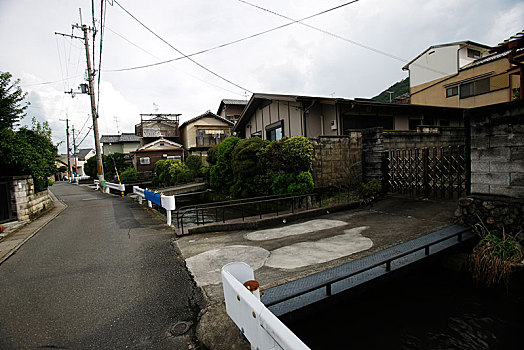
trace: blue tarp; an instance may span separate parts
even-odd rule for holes
[[[147,190],[144,191],[145,198],[146,200],[151,201],[151,202],[160,206],[162,206],[161,201],[161,194],[159,193],[157,193]]]

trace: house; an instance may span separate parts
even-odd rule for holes
[[[469,108],[512,101],[513,97],[513,91],[521,85],[522,49],[523,34],[522,32],[504,42],[494,49],[489,46],[469,41],[463,41],[431,46],[403,67],[403,70],[409,71],[411,104],[452,107]],[[511,50],[510,45],[514,45],[514,51]],[[520,42],[520,49],[516,46]],[[515,59],[520,59],[519,63]]]
[[[341,98],[254,93],[233,129],[240,137],[258,137],[269,140],[278,140],[284,137],[303,136],[311,138],[316,138],[320,136],[328,136],[347,135],[351,131],[380,126],[387,130],[416,130],[418,125],[463,126],[462,109],[428,106],[418,106],[406,104],[398,104],[380,103],[365,99],[345,99]]]
[[[216,114],[221,117],[230,121],[236,123],[240,116],[243,110],[247,103],[246,100],[223,99],[220,104]]]
[[[78,149],[73,161],[73,171],[75,171],[78,176],[85,176],[84,166],[88,159],[92,157],[96,156],[96,154],[95,150],[91,148],[86,148],[88,149]]]
[[[182,145],[164,138],[160,138],[139,148],[133,152],[133,164],[138,173],[148,173],[154,171],[155,164],[158,160],[177,159],[184,160],[184,150]],[[150,177],[151,173],[145,176]]]
[[[120,135],[102,135],[100,141],[103,147],[103,154],[106,155],[114,153],[122,153],[128,155],[135,151],[141,146],[141,142],[142,138],[138,136],[133,133],[123,133]]]
[[[149,144],[157,139],[162,138],[178,143],[181,143],[179,128],[179,116],[182,114],[140,114],[141,122],[135,125],[135,135],[141,137],[141,146]]]
[[[209,111],[208,112],[186,121],[180,126],[180,130],[183,142],[183,146],[189,154],[196,154],[204,156],[209,148],[218,144],[223,140],[231,135],[231,131],[234,124],[233,122]]]

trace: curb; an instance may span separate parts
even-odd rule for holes
[[[4,256],[0,260],[0,264],[1,264],[14,254],[24,244],[35,235],[44,227],[55,218],[68,207],[65,203],[57,199],[57,197],[49,190],[50,196],[53,202],[54,207],[48,211],[41,214],[38,218],[47,215],[56,208],[56,203],[60,203],[61,208],[58,208],[55,213],[52,213],[43,223],[43,224],[38,227],[30,234],[18,244],[13,248]],[[22,226],[10,234],[11,235],[21,229],[31,224],[33,222],[30,222]]]

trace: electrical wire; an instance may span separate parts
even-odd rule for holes
[[[253,34],[249,35],[245,37],[221,44],[207,49],[202,50],[189,54],[186,56],[181,56],[171,59],[155,63],[132,67],[117,69],[110,70],[107,72],[116,72],[133,70],[146,68],[164,64],[180,60],[185,58],[194,56],[209,52],[217,49],[225,47],[250,39],[284,28],[295,24],[295,22],[290,22],[285,24],[275,27]],[[301,22],[341,8],[350,5],[360,0],[353,0],[340,5],[334,7],[297,20],[297,22]]]
[[[114,1],[120,8],[141,25],[152,34],[167,45],[180,54],[201,68],[205,70],[209,73],[219,78],[220,79],[225,81],[232,85],[233,85],[240,89],[248,92],[253,93],[253,92],[246,88],[238,84],[237,84],[230,80],[215,72],[194,60],[194,59],[188,56],[157,34],[122,6],[118,1],[114,0]]]
[[[204,80],[196,76],[179,69],[175,70],[179,71],[191,77],[204,83],[222,90],[227,91],[236,95],[243,96],[245,96],[244,95],[229,89],[223,87]],[[106,25],[105,28],[125,41],[129,43],[142,51],[159,60],[161,60],[162,59],[150,52],[116,32]],[[104,70],[104,72],[114,72],[114,70]],[[175,69],[175,67],[170,66],[170,68]]]
[[[293,22],[315,30],[338,39],[352,44],[371,51],[405,63],[409,63],[409,60],[393,55],[389,53],[355,41],[325,30],[302,22],[268,9],[262,7],[244,0],[236,0],[245,4],[269,13],[279,17],[284,18]],[[441,74],[446,74],[446,73],[430,68],[430,67],[414,64],[416,66]]]
[[[101,0],[100,9],[100,37],[99,58],[98,74],[97,81],[97,106],[99,106],[100,96],[101,71],[102,55],[103,42],[103,38],[105,23],[106,11],[104,11],[104,6],[105,0]],[[94,42],[93,45],[94,47]]]

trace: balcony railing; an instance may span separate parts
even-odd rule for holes
[[[196,143],[197,147],[213,146],[217,145],[221,142],[226,138],[230,136],[229,134],[206,134],[204,135],[196,136]]]

